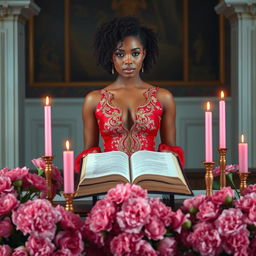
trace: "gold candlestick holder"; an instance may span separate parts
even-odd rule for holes
[[[239,171],[240,183],[240,194],[242,195],[245,188],[247,188],[247,179],[249,175],[249,173],[240,173]]]
[[[206,171],[205,178],[206,190],[206,194],[207,196],[211,196],[212,194],[213,178],[212,169],[213,171],[214,162],[204,162],[204,164]]]
[[[66,201],[65,208],[68,212],[69,211],[74,212],[74,208],[73,201],[74,198],[76,193],[63,193],[64,196]]]
[[[51,156],[43,156],[42,158],[44,159],[45,163],[45,169],[46,183],[48,188],[47,190],[46,199],[50,201],[52,203],[53,196],[52,189],[52,166],[53,158],[55,157]]]
[[[227,148],[220,148],[218,149],[220,156],[219,164],[220,166],[220,189],[221,189],[225,187],[226,187],[226,175],[225,171],[226,167],[226,156]]]

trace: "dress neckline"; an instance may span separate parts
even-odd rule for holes
[[[156,87],[150,87],[146,89],[147,90],[143,92],[144,102],[143,102],[139,104],[135,107],[135,116],[138,111],[138,108],[144,107],[149,104],[150,98],[148,94],[152,91],[155,90],[159,89]],[[123,112],[121,107],[114,103],[113,104],[114,94],[112,92],[107,89],[103,89],[102,91],[106,93],[108,97],[107,98],[108,105],[113,108],[120,110],[120,112]]]
[[[119,106],[113,103],[112,101],[114,97],[114,94],[108,90],[106,89],[102,89],[103,94],[105,91],[105,95],[107,95],[107,103],[109,107],[114,109],[118,110],[120,120],[122,128],[128,133],[131,133],[137,124],[138,116],[139,109],[144,107],[148,105],[151,101],[150,93],[158,90],[158,87],[149,87],[144,93],[143,91],[143,95],[145,99],[144,102],[143,102],[137,106],[136,106],[135,110],[133,123],[129,129],[124,125],[123,112],[122,108]]]

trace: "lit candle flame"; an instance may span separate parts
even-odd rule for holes
[[[209,111],[210,111],[211,108],[209,100],[206,105],[206,110]]]
[[[49,104],[49,98],[50,97],[46,96],[46,100],[45,103],[46,101],[46,106],[50,105]]]
[[[225,94],[224,96],[224,91],[222,89],[220,96],[223,101]]]
[[[69,150],[70,144],[68,140],[66,140],[66,149]]]
[[[242,134],[241,137],[241,143],[244,143],[244,134]]]

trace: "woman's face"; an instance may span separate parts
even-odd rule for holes
[[[134,77],[139,74],[140,71],[142,67],[144,58],[145,56],[145,50],[141,42],[137,37],[133,36],[128,36],[130,37],[125,37],[123,41],[119,42],[115,50],[114,51],[112,59],[113,59],[113,64],[115,69],[121,76],[129,78]]]

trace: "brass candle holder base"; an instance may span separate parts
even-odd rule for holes
[[[63,193],[64,196],[66,201],[65,208],[68,212],[69,211],[74,212],[74,208],[73,201],[74,198],[76,193]]]
[[[46,196],[46,199],[50,201],[52,203],[53,196],[52,189],[52,166],[53,158],[55,157],[51,156],[42,156],[42,157],[45,162],[45,169],[46,183],[48,188]]]
[[[218,149],[220,156],[219,164],[220,166],[220,189],[224,188],[225,186],[226,188],[226,176],[225,172],[226,166],[226,156],[227,148],[220,148]]]
[[[243,192],[246,187],[247,189],[247,179],[249,175],[249,173],[240,173],[239,171],[240,183],[240,194],[243,195]]]
[[[206,190],[206,194],[207,196],[211,196],[212,194],[213,178],[212,169],[213,171],[214,162],[204,162],[204,164],[206,171],[205,178]]]

